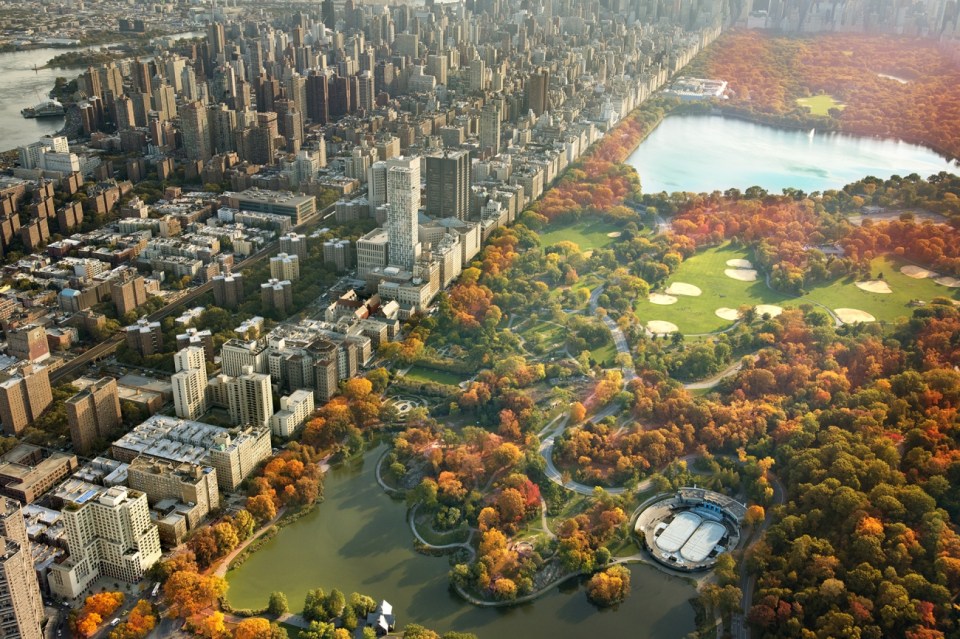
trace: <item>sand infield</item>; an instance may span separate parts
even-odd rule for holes
[[[715,315],[725,320],[730,321],[735,321],[740,318],[740,312],[736,309],[726,307],[722,307],[715,310]]]
[[[677,332],[679,329],[676,325],[670,322],[657,320],[651,320],[646,323],[646,327],[649,332],[654,334],[661,335]]]
[[[892,293],[892,290],[887,282],[883,280],[870,280],[868,281],[856,282],[856,286],[860,289],[871,293],[888,294]]]
[[[757,272],[755,269],[745,268],[732,268],[723,270],[726,276],[739,281],[752,282],[757,280]]]
[[[756,306],[754,310],[759,316],[768,315],[771,317],[776,317],[783,313],[783,308],[776,305],[762,304]]]
[[[933,271],[914,265],[904,265],[900,270],[903,274],[916,279],[935,278],[939,276],[939,274]]]
[[[751,261],[745,259],[739,258],[735,258],[726,261],[726,265],[733,268],[742,269],[753,269],[753,265]]]
[[[669,305],[677,303],[678,298],[674,296],[657,293],[653,293],[649,295],[649,299],[650,303],[658,305]]]
[[[861,310],[849,308],[838,308],[833,310],[841,321],[847,324],[874,322],[876,319],[873,315]]]
[[[702,290],[698,287],[691,284],[680,282],[673,282],[665,291],[666,294],[671,295],[699,296],[702,294]]]

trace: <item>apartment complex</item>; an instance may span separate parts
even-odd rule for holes
[[[111,457],[129,463],[141,455],[178,462],[186,462],[211,466],[216,469],[218,486],[225,491],[234,491],[247,476],[256,468],[257,464],[271,454],[270,430],[265,427],[253,427],[228,429],[203,423],[160,415],[154,415],[114,442],[111,448]]]
[[[10,435],[18,435],[42,413],[53,401],[48,369],[44,367],[29,364],[21,367],[19,372],[0,382],[0,417],[4,431]]]
[[[175,372],[171,377],[175,410],[177,417],[195,420],[205,413],[209,408],[206,392],[207,381],[205,349],[198,346],[190,346],[177,352],[174,357]]]
[[[24,443],[17,446],[0,458],[0,493],[26,504],[32,503],[79,467],[76,455],[54,451],[47,454],[39,447]]]
[[[62,504],[61,513],[65,531],[66,559],[49,567],[48,578],[50,588],[56,595],[66,598],[77,598],[88,586],[102,575],[129,583],[138,583],[150,567],[160,559],[161,551],[158,529],[151,521],[146,493],[120,486],[105,487],[74,479],[62,483],[53,493],[55,500]]]
[[[44,616],[42,599],[26,527],[20,504],[10,498],[0,498],[0,594],[0,637],[14,639],[42,639],[44,635],[41,626]]]
[[[122,418],[119,397],[119,389],[115,378],[103,377],[67,400],[65,405],[72,441],[76,450],[82,454],[89,452],[96,440],[108,438],[121,426]]]
[[[169,545],[175,545],[181,542],[188,531],[197,527],[206,517],[210,511],[220,506],[216,469],[205,465],[168,460],[146,456],[140,456],[133,460],[127,470],[129,487],[146,493],[153,515],[153,519],[158,528],[161,541]]]

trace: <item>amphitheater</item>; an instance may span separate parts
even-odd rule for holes
[[[638,516],[633,529],[654,560],[672,569],[691,572],[711,569],[720,554],[735,549],[740,542],[742,522],[746,512],[746,506],[731,497],[699,487],[683,487],[672,495],[668,495],[644,508]]]

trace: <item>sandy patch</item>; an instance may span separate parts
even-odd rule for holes
[[[726,261],[726,265],[730,267],[744,269],[752,269],[753,265],[751,261],[745,259],[739,258],[735,258]]]
[[[650,303],[660,305],[668,305],[675,304],[678,300],[678,298],[671,295],[667,295],[658,293],[654,293],[649,295],[649,299]]]
[[[651,320],[646,323],[646,327],[649,332],[660,335],[677,332],[679,329],[676,325],[670,322],[657,320]]]
[[[776,305],[763,304],[757,305],[754,309],[758,316],[769,315],[767,316],[774,317],[779,316],[783,312],[783,308]]]
[[[930,277],[935,279],[939,274],[933,271],[914,265],[904,265],[900,270],[903,274],[916,279],[921,279]]]
[[[862,310],[847,308],[838,308],[833,310],[841,321],[846,324],[850,324],[872,322],[876,321],[876,318],[870,314]]]
[[[671,295],[699,296],[703,293],[700,288],[691,284],[679,282],[673,282],[665,291],[666,294]]]
[[[749,268],[732,268],[723,270],[726,276],[739,281],[749,282],[756,281],[757,277],[757,271]]]
[[[960,287],[960,279],[948,276],[943,276],[935,279],[934,281],[939,284],[948,287],[952,288],[956,288]]]
[[[862,290],[873,293],[888,294],[892,293],[892,290],[887,282],[880,280],[869,280],[869,281],[856,282],[856,286]]]
[[[740,312],[736,309],[725,307],[721,307],[723,308],[718,308],[715,312],[716,316],[728,321],[735,321],[740,318]]]
[[[617,238],[621,237],[622,233],[623,232],[617,231],[613,231],[608,233],[607,232],[607,237],[610,238]]]

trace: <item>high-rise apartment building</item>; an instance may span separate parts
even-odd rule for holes
[[[438,218],[454,217],[462,220],[468,218],[470,205],[471,166],[469,153],[465,151],[444,151],[443,153],[426,156],[426,214]]]
[[[267,426],[273,413],[273,401],[270,375],[256,372],[249,366],[244,368],[242,374],[228,382],[229,410],[233,422],[242,427],[251,426]]]
[[[307,241],[305,235],[291,232],[280,237],[280,251],[289,255],[296,255],[302,261],[306,260],[307,256]]]
[[[31,547],[20,504],[12,499],[4,497],[0,499],[0,570],[0,591],[3,595],[0,599],[0,637],[14,639],[42,639],[44,635],[41,627],[44,617],[42,598],[32,556]]]
[[[118,386],[115,378],[103,377],[67,400],[65,406],[72,442],[78,453],[83,454],[90,452],[96,439],[106,439],[120,427],[122,420]]]
[[[499,153],[501,134],[501,125],[500,110],[493,104],[486,104],[482,109],[480,119],[480,142],[481,150],[489,150],[494,154]]]
[[[280,280],[298,280],[300,275],[299,268],[299,257],[296,255],[292,255],[282,252],[277,255],[270,258],[270,272],[272,278]]]
[[[53,401],[48,368],[25,364],[16,374],[0,382],[0,418],[5,433],[16,436],[38,417]]]
[[[189,346],[175,353],[174,360],[176,371],[171,377],[175,410],[177,416],[188,419],[195,420],[208,411],[206,363],[205,350],[200,346]]]
[[[63,504],[61,515],[65,533],[64,540],[68,554],[64,560],[51,565],[48,572],[48,579],[51,590],[60,597],[77,598],[87,587],[102,576],[133,584],[139,582],[150,567],[160,559],[161,549],[157,527],[151,521],[146,493],[120,486],[107,488],[71,478],[53,492],[53,500]]]
[[[221,357],[222,373],[235,378],[240,375],[245,367],[252,367],[255,372],[265,372],[267,368],[268,346],[265,340],[247,340],[231,339],[226,342],[221,349]]]
[[[549,101],[548,96],[550,76],[549,70],[545,69],[541,69],[528,77],[526,85],[526,93],[528,108],[537,116],[541,115],[549,109]]]
[[[162,347],[162,328],[159,322],[151,322],[146,318],[142,318],[136,323],[126,327],[126,343],[131,349],[136,350],[141,356],[147,356],[161,351]]]
[[[50,352],[45,330],[42,326],[32,325],[7,330],[8,354],[13,357],[34,362],[39,362],[49,358]]]
[[[125,280],[114,282],[111,286],[111,295],[115,305],[118,314],[121,318],[129,312],[133,311],[147,302],[148,297],[145,286],[145,279],[141,276],[137,276]]]
[[[217,306],[230,310],[234,310],[244,301],[243,286],[243,277],[241,273],[232,274],[227,272],[227,274],[214,276],[212,280],[213,285],[214,301]]]
[[[192,530],[200,524],[210,511],[218,508],[220,503],[216,469],[211,466],[188,462],[179,462],[143,455],[131,461],[127,470],[128,484],[131,488],[145,493],[151,506],[156,506],[158,502],[169,500],[181,502],[166,519],[182,517],[185,529]],[[161,521],[159,525],[162,541],[165,527]],[[176,522],[171,522],[173,528]]]
[[[299,427],[303,425],[314,409],[314,392],[304,389],[299,389],[286,396],[282,397],[280,401],[280,410],[270,418],[271,429],[274,435],[286,438],[290,437]]]
[[[387,195],[388,213],[386,227],[389,240],[389,263],[411,272],[420,252],[420,245],[418,235],[418,213],[420,205],[420,157],[400,157],[387,160]]]
[[[205,162],[211,158],[211,135],[206,108],[201,101],[193,101],[184,106],[181,115],[181,130],[186,157],[190,160],[199,160]]]
[[[293,295],[292,284],[290,280],[281,280],[272,278],[261,284],[261,303],[265,309],[275,309],[279,315],[285,316],[293,311]]]

